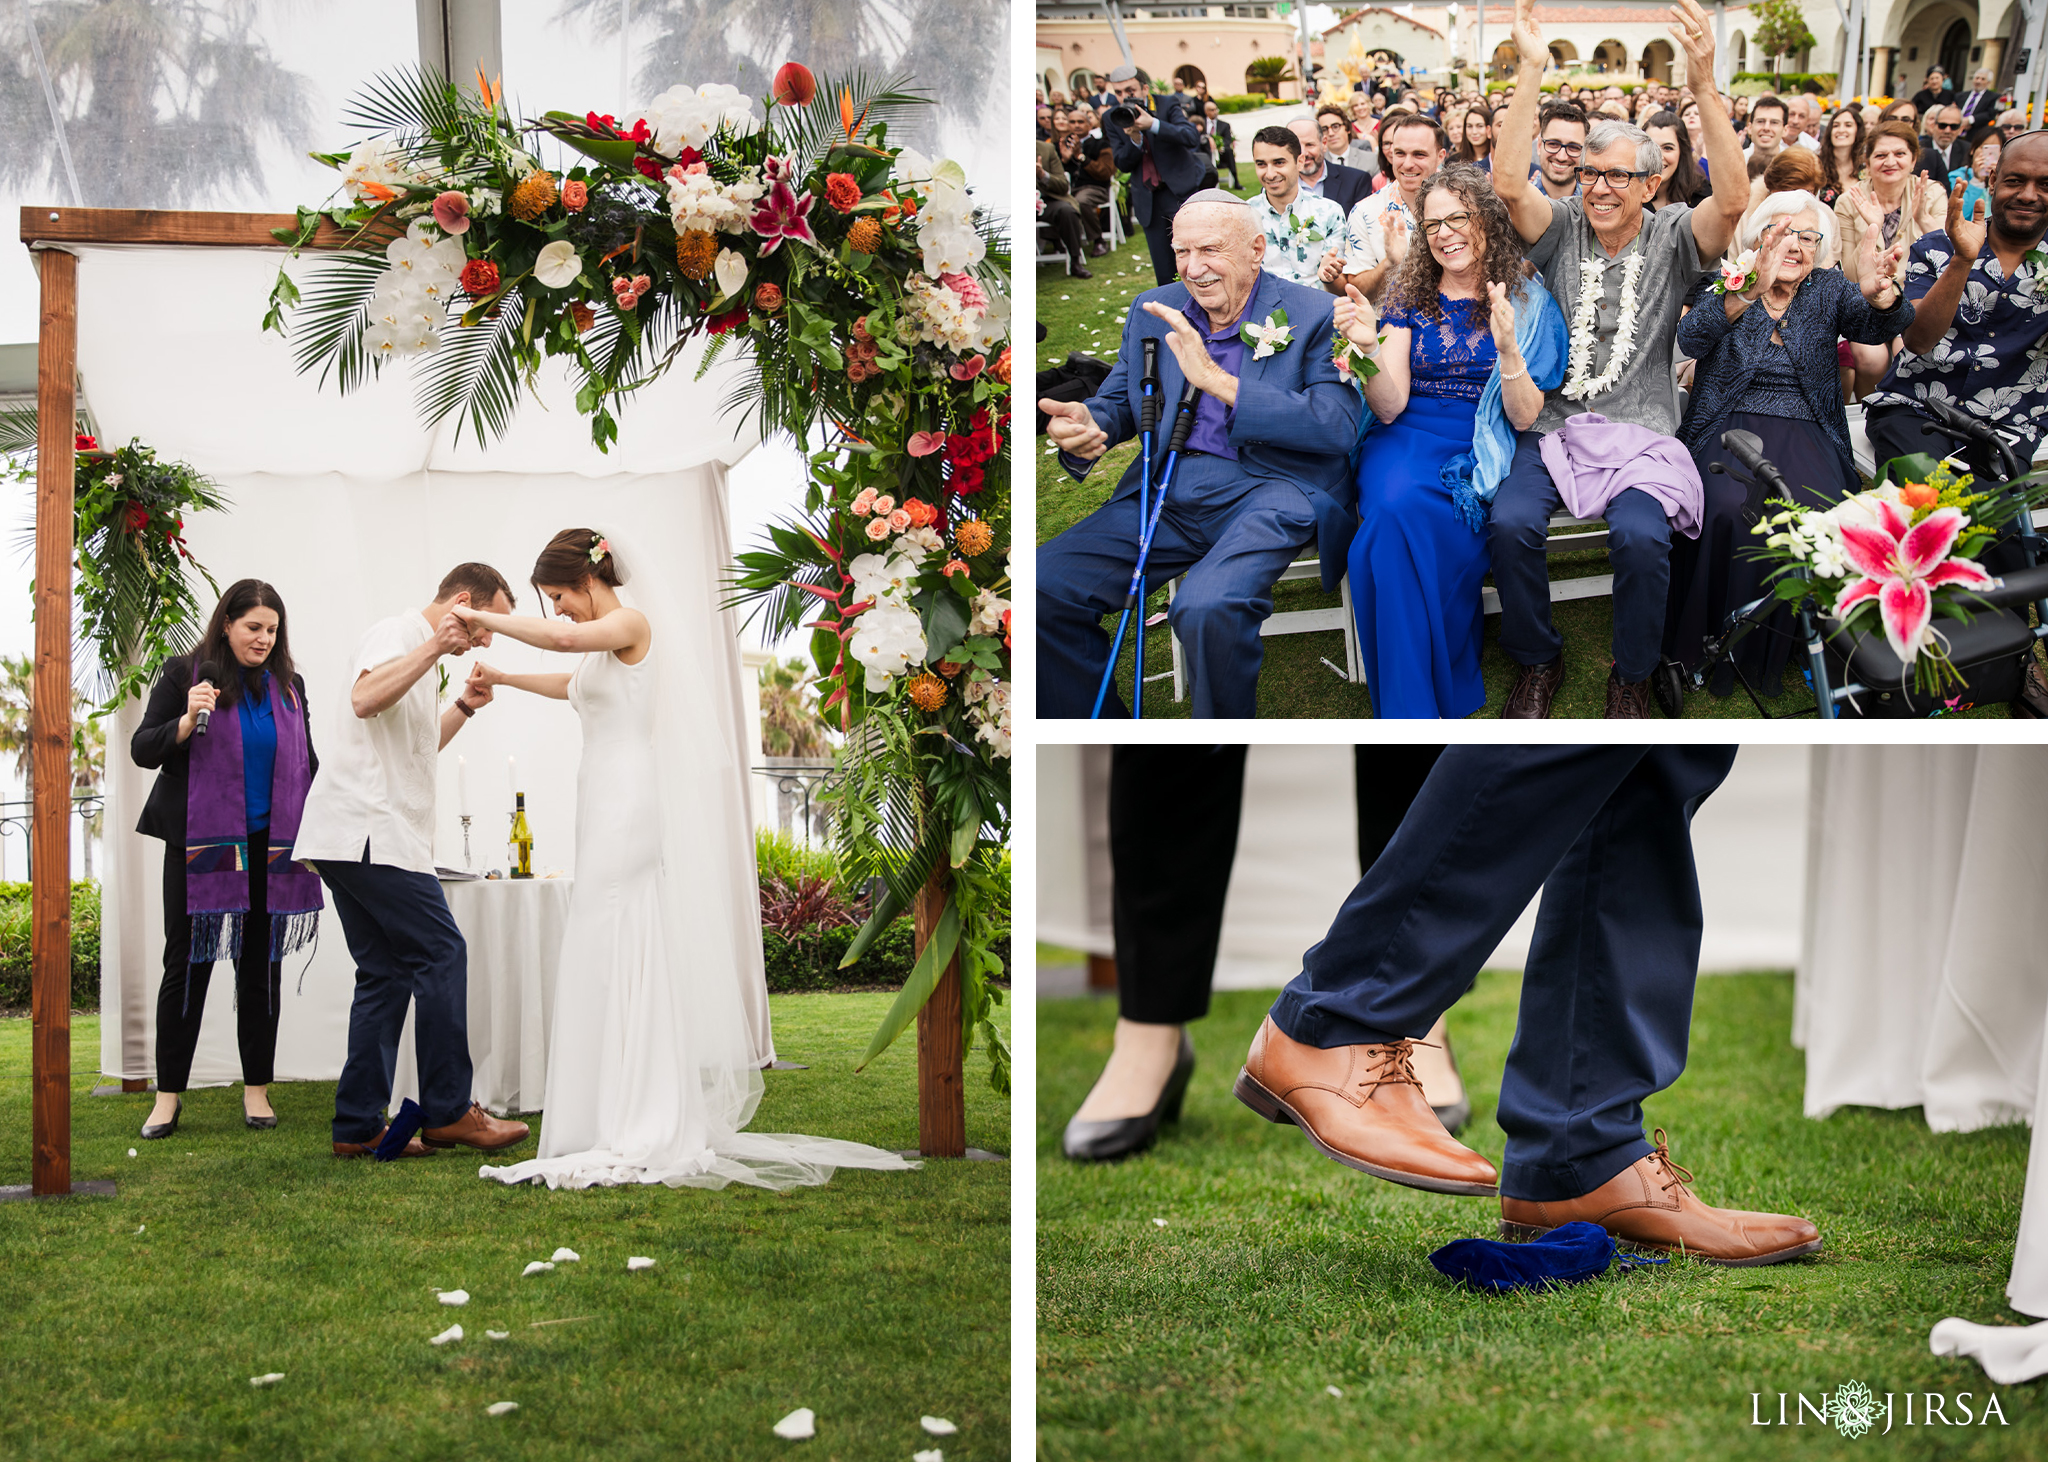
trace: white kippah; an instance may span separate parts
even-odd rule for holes
[[[1184,202],[1183,207],[1197,204],[1230,204],[1248,207],[1247,200],[1220,188],[1203,189],[1188,197]]]

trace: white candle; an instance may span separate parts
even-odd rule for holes
[[[467,794],[466,757],[458,754],[458,803],[459,815],[469,816],[469,808]]]
[[[516,758],[508,755],[508,780],[513,798],[516,804],[519,789],[516,768]]]

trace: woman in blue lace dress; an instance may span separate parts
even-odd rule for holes
[[[1485,173],[1468,163],[1453,163],[1425,182],[1420,217],[1426,248],[1410,248],[1385,296],[1382,319],[1354,288],[1338,306],[1336,324],[1359,356],[1379,366],[1362,384],[1369,408],[1356,461],[1361,524],[1348,553],[1348,572],[1370,694],[1378,717],[1464,717],[1483,707],[1481,583],[1490,566],[1484,526],[1488,504],[1513,455],[1515,432],[1527,429],[1562,378],[1568,337],[1562,315],[1538,279],[1525,273],[1521,242]]]

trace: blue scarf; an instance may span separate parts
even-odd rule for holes
[[[1473,451],[1453,458],[1442,467],[1441,478],[1465,524],[1476,533],[1484,531],[1491,503],[1513,460],[1517,434],[1505,415],[1500,365],[1496,363],[1479,402],[1475,423]],[[1563,381],[1569,352],[1569,331],[1562,312],[1539,278],[1525,278],[1515,301],[1517,349],[1534,384],[1545,393],[1556,389]]]

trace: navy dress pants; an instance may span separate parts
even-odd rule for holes
[[[1171,609],[1171,622],[1184,647],[1192,670],[1194,716],[1252,718],[1262,654],[1260,626],[1272,611],[1272,587],[1317,532],[1308,494],[1290,481],[1246,478],[1235,461],[1202,453],[1183,455],[1147,561],[1148,588],[1185,573]],[[1090,714],[1112,643],[1101,618],[1122,610],[1137,556],[1139,517],[1136,493],[1117,497],[1040,548],[1038,557],[1039,715],[1046,718],[1085,718]],[[1103,716],[1128,719],[1129,711],[1112,686]]]
[[[1539,887],[1544,893],[1523,980],[1518,1026],[1506,1065],[1497,1115],[1508,1141],[1500,1179],[1504,1197],[1559,1202],[1589,1193],[1652,1150],[1642,1135],[1641,1102],[1674,1082],[1684,1068],[1703,919],[1689,834],[1692,815],[1734,764],[1734,746],[1458,746],[1447,747],[1384,856],[1371,866],[1270,1012],[1277,1026],[1295,1040],[1322,1048],[1419,1038],[1457,1000]]]
[[[1522,432],[1508,473],[1497,492],[1488,524],[1492,569],[1502,608],[1500,647],[1523,667],[1543,664],[1560,657],[1563,642],[1552,618],[1546,544],[1549,521],[1563,503],[1540,454],[1538,433]],[[1613,570],[1613,660],[1622,682],[1631,684],[1645,680],[1658,664],[1668,596],[1671,527],[1661,504],[1647,493],[1628,488],[1613,499],[1604,515],[1609,528],[1608,551]]]
[[[357,968],[345,1064],[337,1085],[333,1139],[338,1142],[369,1142],[380,1133],[394,1078],[397,1050],[409,1004],[416,1005],[415,1046],[425,1127],[442,1127],[456,1122],[471,1106],[473,1075],[467,1033],[466,944],[434,876],[385,865],[323,861],[317,865]]]

